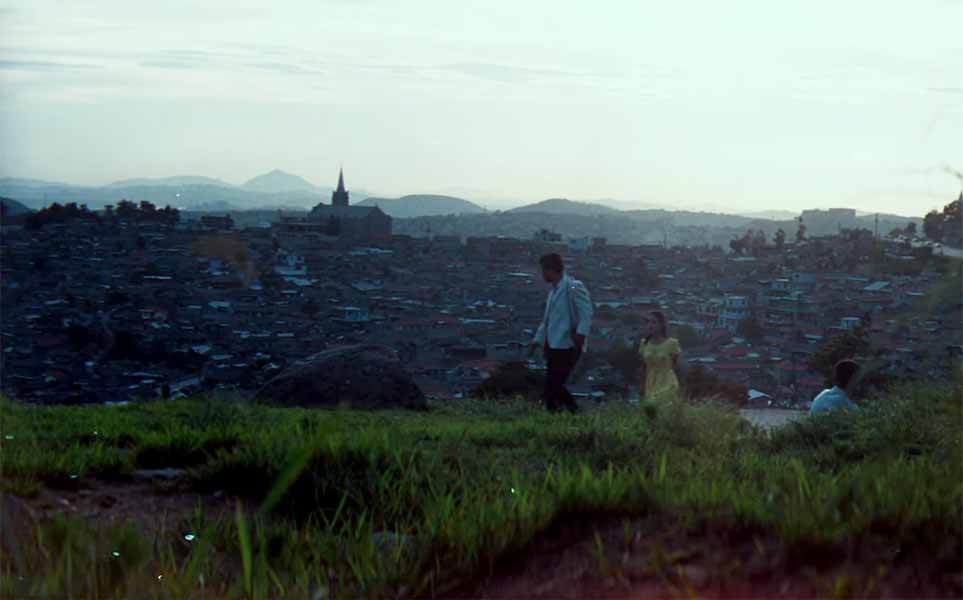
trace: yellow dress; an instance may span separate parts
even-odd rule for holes
[[[679,383],[673,368],[673,357],[681,353],[680,343],[674,338],[666,338],[662,342],[643,344],[640,350],[646,369],[645,398],[649,400],[663,399],[668,400],[674,400],[678,398]]]

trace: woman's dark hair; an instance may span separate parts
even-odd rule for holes
[[[539,261],[542,268],[546,270],[550,270],[559,273],[564,272],[564,263],[562,257],[556,253],[550,253],[542,256]]]
[[[667,336],[667,322],[664,314],[660,311],[652,311],[649,315],[657,320],[659,324],[661,337],[666,338]],[[652,335],[647,335],[644,340],[643,344],[648,344],[648,343]]]
[[[833,372],[833,384],[845,390],[849,385],[859,370],[859,365],[854,361],[848,359],[839,361],[834,365]]]

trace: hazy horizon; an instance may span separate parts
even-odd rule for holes
[[[957,30],[963,19],[963,2],[932,0],[913,4],[855,1],[839,5],[821,0],[801,6],[776,6],[755,0],[726,5],[649,6],[614,2],[603,10],[574,3],[390,3],[378,0],[296,3],[280,8],[249,3],[173,2],[150,6],[111,1],[71,4],[40,0],[0,4],[0,175],[98,185],[129,178],[203,175],[236,184],[275,168],[330,188],[343,164],[348,187],[388,196],[421,193],[450,194],[495,208],[560,196],[576,200],[611,199],[621,207],[656,205],[747,212],[845,206],[863,211],[918,215],[952,200],[962,185],[949,170],[963,170],[959,141],[963,136],[963,42]]]

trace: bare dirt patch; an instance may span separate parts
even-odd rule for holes
[[[172,529],[200,508],[208,516],[228,513],[235,508],[234,500],[221,493],[201,494],[186,490],[175,482],[160,481],[140,482],[107,482],[95,481],[86,486],[69,489],[56,489],[44,488],[31,498],[22,499],[22,503],[35,521],[43,521],[58,515],[80,518],[97,527],[108,527],[125,523],[135,523],[140,531],[149,532]]]
[[[568,524],[555,527],[523,552],[498,562],[487,579],[453,596],[492,599],[539,598],[800,598],[844,596],[898,598],[959,598],[963,592],[963,572],[958,561],[939,561],[934,553],[921,549],[890,548],[880,543],[866,542],[840,547],[790,551],[771,534],[738,529],[688,528],[679,522],[671,523],[652,518],[643,520],[614,521],[593,527],[572,521]]]

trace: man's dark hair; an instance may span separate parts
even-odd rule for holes
[[[840,360],[834,365],[833,372],[833,384],[844,389],[848,388],[851,382],[859,370],[859,365],[854,360]]]
[[[556,253],[550,253],[542,256],[540,259],[540,264],[543,269],[549,270],[560,273],[564,272],[564,263],[562,257]]]

